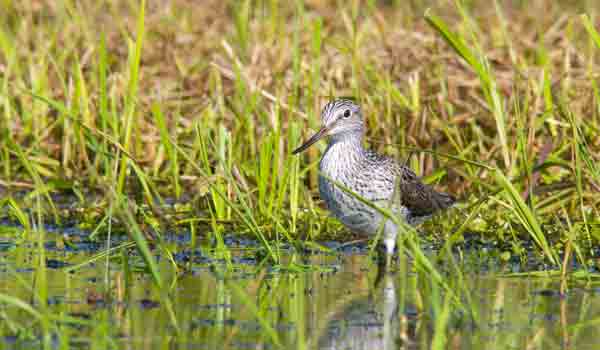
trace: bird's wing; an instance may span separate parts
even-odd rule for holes
[[[409,210],[411,214],[416,217],[423,216],[429,216],[439,210],[444,209],[452,205],[455,201],[453,197],[445,193],[438,192],[432,187],[423,183],[419,177],[408,167],[401,166],[397,177],[396,192],[400,191],[398,195],[401,204]]]

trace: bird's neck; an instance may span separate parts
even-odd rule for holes
[[[341,135],[337,135],[331,138],[322,160],[321,165],[325,171],[326,168],[336,168],[342,166],[351,168],[355,164],[360,162],[365,152],[365,148],[363,146],[363,135],[358,133],[353,135],[349,134]]]
[[[364,136],[362,132],[356,132],[346,133],[339,135],[335,135],[331,137],[329,142],[328,149],[333,147],[338,148],[341,150],[346,150],[350,152],[354,150],[357,151],[364,151],[363,142]]]

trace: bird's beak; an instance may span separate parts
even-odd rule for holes
[[[326,136],[329,130],[328,128],[324,126],[316,133],[305,142],[291,153],[295,155],[305,150],[325,136]]]

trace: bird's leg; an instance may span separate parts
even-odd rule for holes
[[[386,269],[391,269],[392,265],[392,259],[395,251],[397,236],[397,232],[398,228],[396,226],[391,220],[386,220],[384,225],[383,240],[385,259],[385,265]]]
[[[396,236],[395,234],[388,237],[387,236],[384,240],[385,248],[385,265],[387,270],[391,269],[392,265],[392,260],[395,248],[396,242]]]
[[[392,272],[393,258],[395,243],[395,239],[391,240],[389,236],[388,238],[384,239],[384,244],[379,246],[378,252],[379,252],[377,262],[378,260],[378,266],[377,275],[375,281],[375,286],[379,285],[384,276],[388,275]]]
[[[389,273],[389,269],[388,254],[384,251],[385,250],[380,248],[378,251],[379,252],[377,260],[377,274],[375,280],[375,286],[378,286],[386,275]]]
[[[385,244],[378,244],[377,251],[377,259],[378,273],[389,271],[389,269],[391,265],[391,258],[390,254],[388,254]]]

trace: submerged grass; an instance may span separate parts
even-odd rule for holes
[[[93,238],[107,241],[106,250],[66,270],[70,272],[105,258],[108,279],[109,260],[121,259],[126,283],[131,280],[127,250],[136,247],[169,315],[171,328],[179,329],[170,294],[174,286],[158,264],[155,254],[158,250],[175,272],[179,270],[162,235],[165,230],[191,228],[191,249],[196,248],[196,235],[212,237],[216,254],[232,268],[231,254],[223,238],[226,231],[252,235],[260,242],[265,264],[297,272],[307,267],[294,258],[284,261],[281,246],[316,247],[319,239],[348,236],[339,224],[325,219],[326,214],[316,196],[319,150],[316,146],[303,158],[289,155],[309,129],[318,128],[320,107],[332,96],[354,96],[363,107],[369,127],[367,135],[372,147],[407,162],[428,181],[459,197],[458,209],[424,226],[422,238],[446,244],[432,261],[410,233],[402,246],[415,260],[436,314],[433,348],[445,348],[450,310],[458,307],[477,315],[453,251],[467,233],[489,237],[511,248],[508,258],[526,262],[530,253],[544,257],[550,270],[539,274],[576,279],[597,277],[600,194],[600,95],[596,75],[600,45],[597,20],[598,4],[578,0],[569,5],[539,0],[524,4],[495,2],[493,9],[485,2],[393,2],[165,1],[84,1],[79,4],[8,0],[0,17],[0,188],[2,216],[20,223],[26,232],[37,233],[39,263],[35,288],[38,301],[31,304],[8,294],[0,294],[0,302],[23,310],[41,322],[46,346],[58,325],[40,301],[46,299],[43,223],[72,217],[88,219],[84,224],[95,228]],[[267,330],[267,336],[275,345],[281,342],[271,323],[237,285],[234,290]],[[73,192],[80,200],[75,211],[56,207],[55,194]],[[125,230],[133,241],[110,247],[110,236]],[[446,262],[459,278],[451,286],[439,270]],[[534,241],[533,253],[522,247]],[[579,268],[569,269],[572,258]],[[175,215],[167,209],[174,201]],[[306,322],[298,309],[298,322]]]

